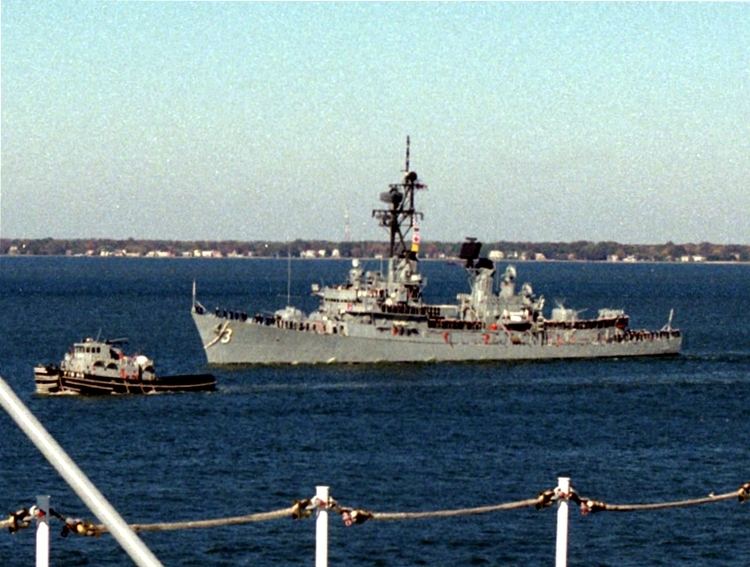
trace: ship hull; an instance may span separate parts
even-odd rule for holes
[[[128,394],[153,394],[175,392],[215,391],[216,379],[212,374],[198,374],[166,376],[151,380],[122,378],[118,376],[105,376],[86,373],[65,372],[49,366],[35,368],[35,376],[36,390],[38,394],[70,394],[93,395]]]
[[[208,363],[216,365],[247,364],[298,364],[465,361],[510,361],[595,358],[666,356],[679,354],[682,338],[679,332],[634,333],[625,340],[600,341],[580,333],[576,336],[568,336],[565,341],[553,340],[548,336],[515,335],[477,331],[447,331],[439,329],[426,329],[418,334],[399,335],[387,328],[359,324],[322,329],[307,325],[300,329],[294,326],[260,324],[251,320],[229,320],[211,313],[199,313],[194,310],[192,316],[202,340]]]

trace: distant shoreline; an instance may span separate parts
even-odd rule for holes
[[[340,242],[298,239],[290,242],[256,241],[203,241],[87,239],[45,239],[0,239],[0,256],[115,257],[159,258],[254,259],[280,258],[311,259],[348,259],[355,258],[376,260],[388,257],[389,243],[380,241]],[[482,253],[494,261],[529,262],[543,262],[674,263],[744,264],[750,262],[750,245],[701,243],[625,244],[614,242],[577,241],[573,242],[523,242],[497,241],[484,243]],[[420,246],[419,255],[421,260],[457,260],[462,242],[422,242]]]
[[[698,262],[691,261],[659,260],[638,260],[631,262],[604,260],[574,259],[548,259],[542,260],[506,258],[497,261],[497,263],[552,264],[619,264],[626,265],[641,264],[708,265],[750,265],[750,260],[705,260]],[[140,256],[112,256],[107,258],[123,260],[173,260],[177,261],[198,260],[214,261],[225,260],[261,261],[276,260],[338,262],[350,262],[354,257],[339,257],[311,258],[276,256],[230,257],[214,258],[204,258],[188,256],[154,257]],[[5,257],[33,259],[44,258],[99,259],[104,257],[93,255],[16,255],[0,254],[0,258]],[[419,257],[420,262],[437,262],[462,263],[465,261],[457,257],[431,258],[425,258]],[[365,257],[355,257],[364,262],[375,262],[386,258]]]

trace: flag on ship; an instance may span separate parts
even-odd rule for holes
[[[419,251],[419,245],[421,240],[420,237],[419,226],[415,225],[413,229],[411,251],[415,253]]]

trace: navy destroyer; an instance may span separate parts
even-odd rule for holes
[[[209,311],[193,295],[192,312],[209,364],[300,363],[347,363],[520,360],[673,355],[681,351],[682,333],[671,326],[671,311],[668,323],[659,330],[637,330],[630,328],[628,315],[621,309],[599,309],[596,318],[580,318],[577,311],[557,305],[545,316],[543,296],[537,296],[528,282],[517,288],[517,270],[509,265],[498,279],[494,263],[480,255],[482,243],[468,238],[459,251],[470,280],[470,292],[458,294],[455,304],[430,304],[422,297],[426,280],[420,272],[418,256],[420,243],[419,224],[424,215],[415,208],[416,194],[428,188],[409,167],[409,141],[407,137],[405,177],[379,196],[385,207],[373,210],[373,217],[390,233],[390,253],[385,272],[365,270],[357,259],[353,259],[346,282],[332,286],[312,285],[312,293],[321,299],[318,308],[309,315],[289,305],[269,316],[222,308]]]

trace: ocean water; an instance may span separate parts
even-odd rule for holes
[[[533,497],[567,474],[580,494],[613,503],[657,502],[732,491],[750,479],[750,265],[518,263],[519,281],[531,281],[552,307],[557,300],[593,316],[598,307],[626,308],[633,327],[662,327],[674,308],[674,323],[685,332],[684,353],[676,358],[529,363],[435,364],[215,368],[220,387],[216,393],[100,398],[34,396],[33,367],[37,362],[58,361],[71,343],[86,336],[129,337],[131,350],[152,355],[161,374],[205,371],[202,347],[189,315],[193,279],[202,303],[255,312],[279,308],[287,302],[287,260],[116,259],[0,257],[0,373],[128,521],[141,523],[212,518],[280,509],[314,494],[316,485],[326,484],[341,505],[381,511],[415,511],[480,506]],[[333,515],[330,524],[330,564],[375,566],[444,565],[551,565],[555,554],[555,511],[530,509],[467,517],[396,522],[371,522],[348,528]],[[749,565],[750,503],[728,502],[676,510],[582,516],[571,507],[569,557],[570,565]],[[313,565],[315,520],[284,520],[215,529],[142,534],[142,538],[165,565]],[[94,517],[4,413],[0,417],[0,513],[33,504],[37,494],[51,494],[53,507],[68,516]],[[60,539],[53,523],[52,562],[55,566],[132,564],[112,537]],[[334,283],[346,277],[346,261],[291,261],[291,302],[309,311],[316,303],[308,294],[310,282]],[[460,265],[425,261],[426,295],[434,301],[452,301],[467,285]],[[35,554],[33,529],[14,534],[0,533],[0,565],[31,565]]]

